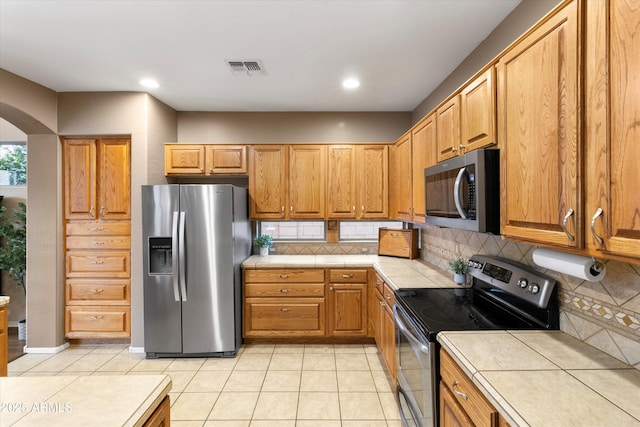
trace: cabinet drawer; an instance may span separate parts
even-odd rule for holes
[[[246,283],[244,286],[245,297],[324,297],[324,283],[292,284],[287,283],[283,284],[270,283],[266,284],[260,283]]]
[[[93,278],[100,277],[107,277],[130,278],[130,252],[101,252],[95,251],[89,254],[87,251],[81,252],[74,252],[70,251],[66,253],[66,277],[89,277]]]
[[[335,270],[330,270],[329,273],[331,283],[367,283],[367,269],[359,269],[355,270],[347,269],[337,269]]]
[[[130,235],[130,221],[117,221],[113,222],[97,221],[75,221],[66,223],[66,236],[87,235]]]
[[[384,286],[382,295],[389,309],[391,309],[395,303],[395,296],[394,291],[390,288],[388,284],[385,283]]]
[[[446,351],[440,350],[440,371],[443,383],[449,388],[456,400],[466,413],[472,420],[475,425],[494,425],[497,420],[497,411],[478,389]],[[460,394],[467,395],[465,400]]]
[[[93,280],[71,279],[66,281],[66,305],[126,305],[130,304],[130,281],[117,279],[109,280]]]
[[[375,275],[375,284],[374,282],[375,287],[380,293],[382,296],[384,293],[384,289],[385,283],[381,276],[376,272]]]
[[[324,283],[324,270],[320,269],[305,269],[301,270],[291,269],[275,269],[273,270],[245,270],[245,283],[308,283],[319,282]]]
[[[283,336],[290,336],[325,335],[325,314],[324,299],[315,299],[309,298],[304,300],[296,299],[275,301],[267,299],[256,299],[246,300],[245,309],[245,337],[251,337],[268,336],[272,337]]]
[[[87,307],[74,306],[65,308],[65,336],[68,338],[106,338],[129,337],[130,333],[130,307]]]
[[[130,236],[110,235],[101,235],[96,236],[66,236],[66,245],[67,249],[130,249]]]

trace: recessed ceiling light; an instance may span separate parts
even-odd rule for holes
[[[159,87],[159,83],[155,80],[153,79],[148,78],[140,80],[140,84],[148,88],[157,88]]]
[[[344,80],[342,84],[343,88],[351,90],[358,88],[360,85],[360,81],[355,78],[349,78]]]

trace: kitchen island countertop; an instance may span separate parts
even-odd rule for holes
[[[441,332],[438,336],[438,341],[508,422],[513,426],[552,426],[585,425],[592,426],[640,426],[640,407],[637,400],[640,395],[640,371],[561,331],[468,331],[464,332]]]
[[[120,376],[54,376],[32,377],[0,377],[0,425],[5,426],[15,425],[20,426],[39,425],[73,427],[99,424],[107,426],[142,426],[168,394],[172,383],[168,375],[148,375]]]
[[[448,274],[437,267],[417,258],[412,260],[388,256],[368,255],[280,255],[258,256],[254,255],[248,258],[241,266],[245,269],[283,268],[374,268],[380,275],[393,289],[408,288],[428,288],[461,287],[453,282],[453,273]]]

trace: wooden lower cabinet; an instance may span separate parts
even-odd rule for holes
[[[500,418],[497,411],[445,350],[440,350],[440,372],[441,376],[440,389],[440,426],[446,427],[453,426],[484,426],[495,427],[499,425],[507,425],[505,420]]]
[[[321,339],[335,339],[366,338],[368,334],[368,305],[367,287],[369,271],[365,269],[249,269],[244,271],[243,320],[243,334],[244,338],[298,339],[302,338]]]
[[[392,289],[385,283],[381,277],[376,274],[372,292],[374,296],[374,302],[371,307],[373,311],[372,316],[375,341],[388,371],[394,383],[397,379],[396,356],[396,339],[395,320],[392,308],[394,304],[394,294]]]
[[[8,326],[7,313],[8,311],[6,306],[2,306],[4,307],[0,307],[0,377],[7,376],[8,370]]]
[[[167,395],[153,413],[147,420],[143,425],[143,427],[170,427],[170,397]]]
[[[328,298],[328,306],[329,334],[332,336],[367,336],[367,269],[360,269],[358,270],[329,270],[329,277],[330,280]]]

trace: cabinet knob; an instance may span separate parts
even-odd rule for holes
[[[101,320],[103,319],[103,316],[101,315],[97,315],[99,316],[90,316],[90,319],[94,321]]]
[[[353,274],[342,274],[342,278],[348,279],[353,278]]]
[[[100,260],[96,261],[91,261],[91,264],[96,265],[104,264],[104,261]]]
[[[284,217],[285,208],[283,205],[281,208],[281,216]]]
[[[385,299],[390,300],[391,300],[391,295],[387,294],[385,295]]]
[[[95,227],[91,228],[91,231],[102,231],[105,229],[102,227]]]
[[[93,289],[92,288],[91,293],[95,294],[99,294],[103,292],[105,290],[103,289]]]
[[[106,244],[106,241],[93,241],[92,244],[95,245],[102,245]]]
[[[210,168],[209,173],[212,174],[214,173],[214,169],[212,168]]]
[[[89,216],[92,217],[94,216],[95,211],[94,207],[91,207],[89,212]]]
[[[102,205],[100,208],[100,218],[104,218],[104,208]]]
[[[467,400],[467,398],[468,398],[466,394],[458,390],[457,389],[458,381],[454,381],[452,384],[452,389],[456,395],[460,396],[462,399]]]
[[[286,289],[282,288],[284,289],[279,289],[279,292],[282,293],[287,293],[291,290],[287,289]]]
[[[289,278],[289,275],[283,274],[282,274],[278,276],[282,279],[286,279]]]
[[[333,287],[332,286],[328,288],[330,289],[328,290],[333,291]]]
[[[287,307],[283,307],[279,309],[281,310],[279,311],[283,312],[287,312],[291,309]]]

